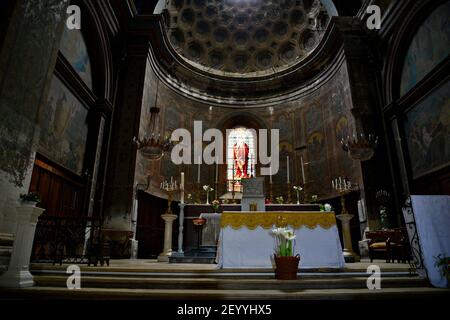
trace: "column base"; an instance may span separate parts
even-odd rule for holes
[[[3,274],[0,278],[0,287],[5,288],[21,288],[30,287],[34,286],[34,282],[33,277],[29,271],[7,271],[7,272]]]
[[[134,259],[138,259],[138,241],[133,239],[131,241],[131,259],[136,260]]]
[[[176,251],[178,252],[172,252],[171,258],[172,257],[183,257],[185,256],[183,250],[182,252]]]
[[[169,256],[170,258],[172,256],[172,252],[168,252],[170,253],[161,253],[158,257],[158,262],[169,262]]]

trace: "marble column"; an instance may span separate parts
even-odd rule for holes
[[[161,262],[168,262],[169,258],[172,254],[172,235],[173,221],[175,221],[177,217],[176,215],[166,214],[162,214],[164,215],[160,215],[165,222],[164,243],[164,247],[163,251],[158,257],[158,261]]]
[[[32,250],[36,226],[39,217],[44,211],[44,209],[29,205],[23,205],[16,208],[17,214],[17,223],[14,240],[12,254],[7,272],[0,277],[0,287],[9,287],[14,288],[29,287],[34,285],[33,277],[29,271],[29,266]]]
[[[343,214],[338,215],[335,217],[341,221],[344,247],[343,252],[343,253],[345,261],[351,263],[360,261],[360,259],[358,255],[353,251],[350,224],[351,219],[355,216],[347,213]]]

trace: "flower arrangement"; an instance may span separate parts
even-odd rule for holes
[[[40,198],[39,194],[31,192],[27,194],[22,194],[21,193],[20,198],[22,202],[27,202],[38,203],[40,202]]]
[[[209,192],[215,191],[214,190],[211,186],[207,185],[204,185],[203,188],[204,190],[207,194],[207,199],[206,204],[209,204]]]
[[[333,207],[329,204],[327,203],[323,205],[320,205],[320,211],[323,212],[331,212],[333,211]]]
[[[192,203],[193,202],[193,198],[192,194],[189,193],[187,196],[186,200],[188,200],[185,202],[189,203]]]
[[[274,200],[279,204],[283,204],[284,202],[284,198],[281,196],[278,197]]]
[[[312,195],[311,197],[312,203],[316,203],[318,199],[318,196],[316,195]]]
[[[211,192],[215,190],[210,186],[208,185],[204,185],[203,188],[205,192]]]
[[[300,204],[300,192],[304,190],[303,189],[301,186],[293,186],[293,188],[296,192],[297,198],[297,204]]]
[[[272,234],[275,236],[276,240],[276,255],[280,257],[292,257],[294,252],[294,242],[296,238],[293,229],[287,228],[277,228],[272,230]]]
[[[211,204],[214,210],[214,212],[217,212],[220,206],[220,201],[218,200],[213,200]]]

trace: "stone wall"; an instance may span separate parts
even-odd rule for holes
[[[340,145],[340,138],[353,134],[354,122],[350,110],[352,105],[346,64],[342,63],[337,72],[322,86],[312,93],[303,96],[297,100],[273,106],[273,112],[268,108],[258,108],[240,109],[213,107],[190,100],[177,94],[160,82],[158,92],[158,105],[161,109],[161,121],[166,135],[178,128],[187,128],[193,136],[193,123],[197,120],[203,120],[203,130],[214,127],[224,131],[223,124],[228,119],[241,116],[253,118],[265,128],[280,129],[280,170],[274,178],[274,196],[286,195],[286,158],[289,154],[291,161],[291,183],[296,184],[302,183],[301,162],[302,155],[305,163],[306,190],[309,197],[315,194],[321,199],[331,198],[336,196],[331,187],[331,180],[336,177],[343,176],[358,184],[362,182],[360,165],[349,158]],[[197,172],[197,165],[173,165],[168,154],[161,160],[152,163],[138,156],[136,177],[138,183],[145,183],[149,174],[152,178],[149,192],[157,196],[166,197],[158,188],[161,181],[172,176],[178,180],[181,172],[186,172],[187,193],[192,192]],[[156,79],[150,81],[153,98],[149,98],[149,104],[142,112],[140,135],[144,135],[149,122],[148,109],[155,105]],[[214,184],[215,166],[202,165],[201,174],[201,184]],[[222,167],[219,194],[225,193],[225,166]],[[302,150],[295,150],[303,147],[307,147]]]

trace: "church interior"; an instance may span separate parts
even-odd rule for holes
[[[328,300],[429,298],[449,298],[450,265],[450,0],[85,0],[1,0],[0,6],[0,299],[207,299]]]

